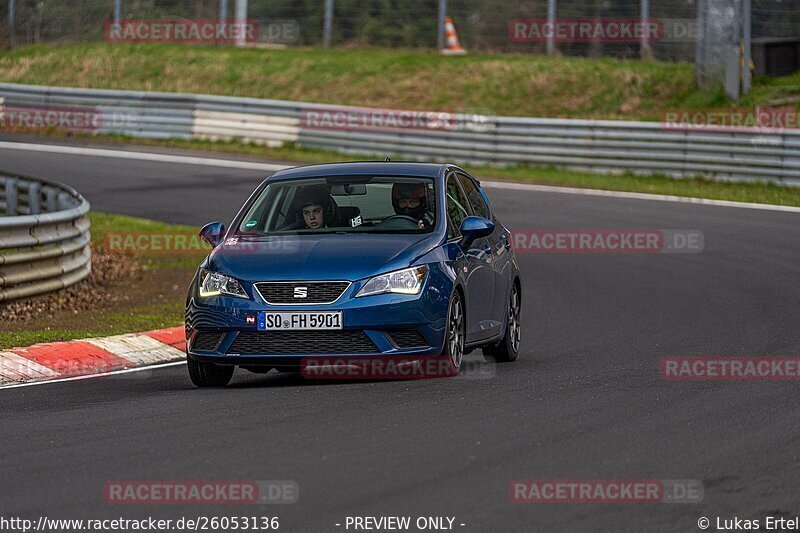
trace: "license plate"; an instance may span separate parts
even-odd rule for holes
[[[343,328],[342,311],[336,312],[260,312],[258,316],[257,330],[267,331],[292,330],[339,330]]]

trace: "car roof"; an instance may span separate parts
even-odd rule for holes
[[[420,163],[413,162],[347,162],[343,163],[337,163],[310,165],[281,170],[271,175],[268,179],[294,179],[341,175],[339,176],[369,174],[377,176],[403,176],[438,177],[445,169],[453,166],[446,164]]]

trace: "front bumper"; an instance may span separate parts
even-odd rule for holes
[[[324,358],[349,358],[391,356],[427,357],[441,354],[444,343],[447,313],[452,284],[443,276],[430,275],[419,295],[384,294],[358,298],[353,297],[361,285],[355,282],[339,300],[332,304],[297,306],[268,305],[258,298],[244,299],[221,296],[204,299],[197,298],[194,284],[190,290],[190,297],[187,303],[186,325],[188,356],[196,360],[221,364],[243,366],[297,366],[305,357]],[[269,332],[259,331],[254,323],[248,323],[262,311],[343,311],[343,329],[336,331],[291,331]],[[410,342],[408,338],[418,338],[421,342]]]

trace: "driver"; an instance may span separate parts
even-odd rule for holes
[[[427,188],[424,183],[395,183],[392,188],[392,203],[396,214],[413,218],[417,223],[419,229],[428,230],[432,228],[432,219],[428,210]]]
[[[297,211],[296,215],[299,229],[318,229],[328,227],[333,223],[335,208],[333,200],[327,192],[323,188],[316,186],[300,189],[295,206]]]

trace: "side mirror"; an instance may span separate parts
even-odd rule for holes
[[[476,216],[468,216],[463,221],[460,227],[460,232],[462,236],[461,244],[464,248],[468,248],[477,239],[485,237],[491,234],[494,230],[495,225],[492,221],[482,217]]]
[[[225,226],[220,222],[213,222],[208,224],[207,224],[200,230],[199,235],[202,240],[214,248],[221,242],[223,237],[225,234]]]

